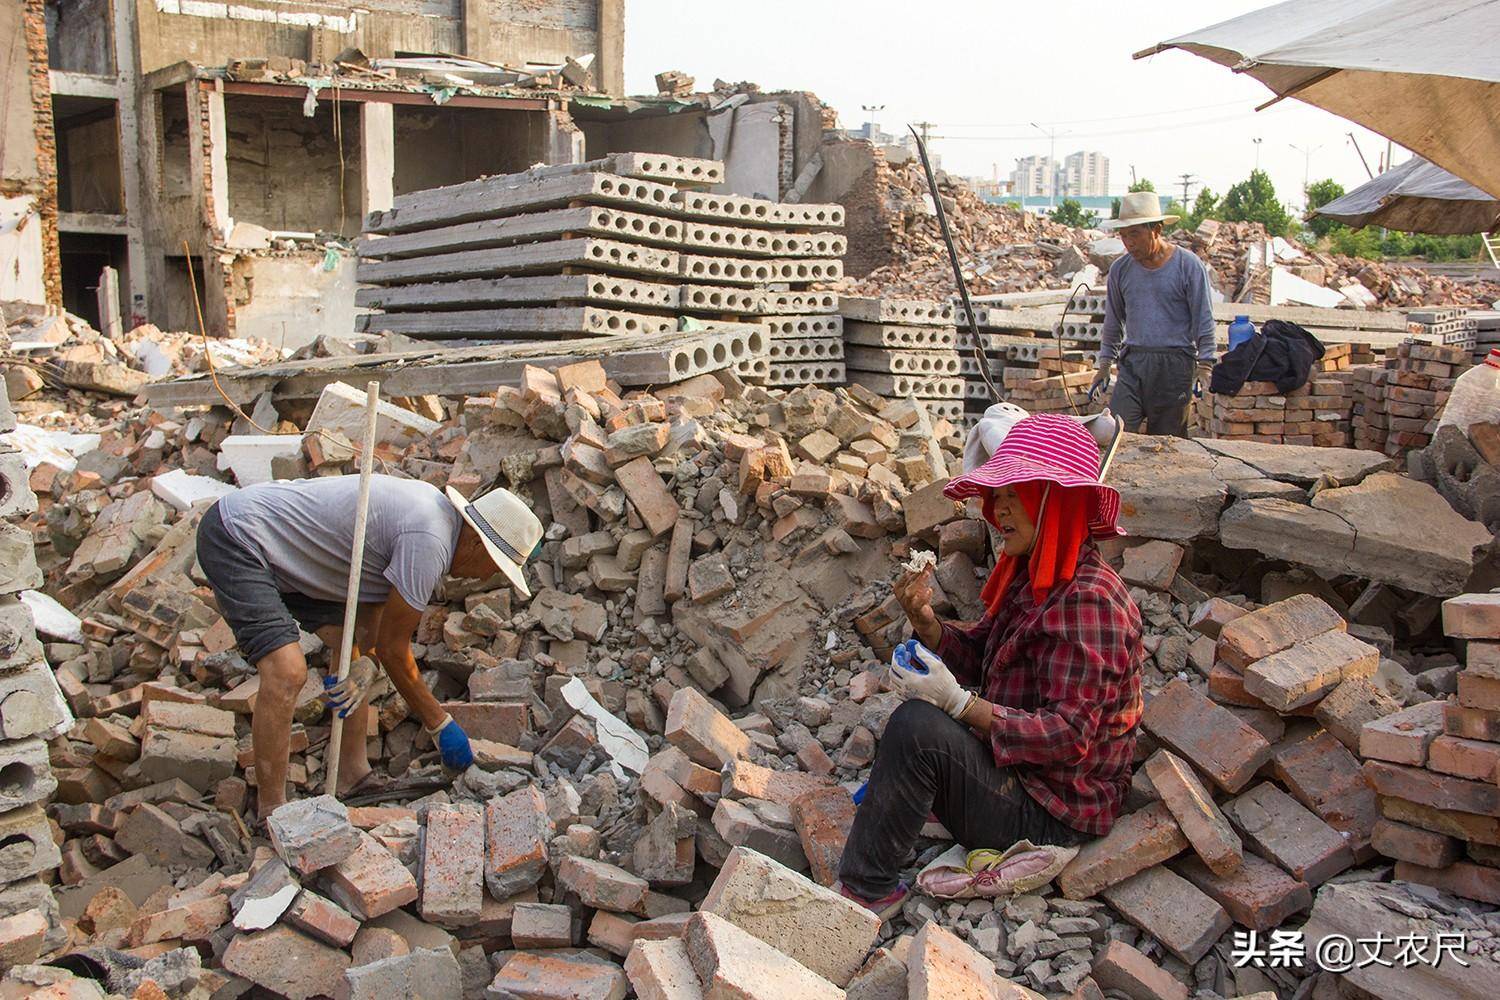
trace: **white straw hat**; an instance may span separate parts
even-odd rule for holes
[[[540,545],[544,531],[540,520],[520,498],[503,488],[496,488],[470,501],[450,485],[445,492],[466,523],[476,531],[495,564],[524,596],[530,597],[531,593],[524,579],[524,564]]]
[[[1121,202],[1119,218],[1105,221],[1102,226],[1107,230],[1116,230],[1131,226],[1158,222],[1169,223],[1179,221],[1180,216],[1162,213],[1159,197],[1155,192],[1147,191],[1126,193]]]

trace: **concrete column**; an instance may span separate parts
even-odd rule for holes
[[[598,49],[595,71],[596,85],[605,93],[615,96],[624,96],[624,62],[625,0],[598,0]]]
[[[360,123],[362,199],[361,204],[362,215],[367,217],[370,212],[392,208],[394,177],[394,108],[393,104],[368,101],[360,104]]]
[[[115,68],[118,81],[118,128],[124,209],[127,225],[126,285],[122,304],[128,328],[150,316],[150,279],[143,233],[145,222],[142,152],[155,143],[154,116],[148,113],[150,108],[140,91],[136,38],[136,9],[133,3],[112,3]]]
[[[100,320],[100,332],[113,341],[123,333],[120,305],[120,293],[117,269],[106,265],[101,271],[96,297]]]
[[[487,60],[489,51],[490,22],[486,0],[462,0],[462,16],[464,36],[464,54],[475,59]]]

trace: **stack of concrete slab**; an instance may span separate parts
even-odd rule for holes
[[[845,381],[844,321],[837,311],[839,298],[836,293],[823,291],[802,292],[764,290],[756,292],[758,311],[742,318],[759,321],[765,329],[768,350],[762,362],[742,363],[738,369],[743,378],[773,386],[842,385]]]
[[[1474,348],[1476,361],[1480,361],[1493,348],[1500,347],[1500,310],[1469,310],[1466,317],[1474,322],[1476,342]]]
[[[552,166],[403,195],[390,210],[371,213],[360,241],[357,305],[382,311],[357,317],[358,330],[386,331],[420,339],[510,342],[598,336],[617,342],[674,331],[711,329],[724,321],[762,324],[774,315],[779,340],[796,341],[765,362],[837,364],[830,342],[838,339],[834,297],[810,286],[841,278],[846,239],[831,230],[843,225],[842,206],[787,204],[700,191],[724,180],[721,162],[626,152],[586,163]],[[792,385],[801,369],[771,375],[768,364],[744,358],[741,375]],[[801,381],[840,381],[838,373],[817,369]]]
[[[1466,594],[1444,602],[1443,629],[1450,638],[1466,642],[1466,665],[1458,672],[1456,700],[1427,702],[1362,726],[1360,747],[1366,779],[1378,794],[1383,818],[1376,824],[1374,845],[1382,853],[1398,860],[1394,876],[1493,904],[1500,903],[1500,791],[1495,787],[1500,768],[1500,594]]]
[[[1477,344],[1478,320],[1465,308],[1452,307],[1448,308],[1427,308],[1412,310],[1407,313],[1408,332],[1419,341],[1473,351]]]
[[[904,400],[909,396],[922,400],[929,414],[957,422],[964,412],[965,379],[954,326],[954,309],[947,303],[887,298],[840,297],[839,310],[844,322],[845,358],[849,380],[888,400]]]
[[[40,587],[44,580],[35,558],[31,532],[21,522],[38,507],[21,454],[0,445],[0,777],[0,840],[6,847],[0,854],[0,951],[7,965],[26,962],[65,943],[68,937],[49,886],[50,872],[61,864],[61,855],[44,808],[59,785],[51,772],[47,741],[70,729],[74,720],[44,655],[33,613],[20,594]],[[4,386],[0,384],[0,433],[12,432],[17,427]],[[72,617],[58,609],[64,620]]]

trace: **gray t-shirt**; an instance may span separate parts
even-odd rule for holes
[[[1177,246],[1166,262],[1156,269],[1148,269],[1128,254],[1115,259],[1108,272],[1105,319],[1099,359],[1112,360],[1117,357],[1123,334],[1127,346],[1156,349],[1173,348],[1192,353],[1197,360],[1212,361],[1215,355],[1215,328],[1207,267],[1192,253]]]
[[[265,483],[247,487],[217,502],[225,530],[234,541],[262,557],[281,590],[327,601],[345,601],[359,487],[358,475],[341,476]],[[418,609],[425,607],[450,567],[463,520],[456,509],[436,487],[421,481],[376,474],[372,477],[359,596],[360,603],[383,603],[393,586],[407,604]]]

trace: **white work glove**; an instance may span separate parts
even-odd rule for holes
[[[1204,394],[1209,391],[1210,382],[1214,364],[1212,360],[1200,360],[1196,363],[1195,372],[1195,382],[1193,394],[1196,398],[1202,398]]]
[[[364,701],[376,676],[377,666],[371,657],[361,656],[350,663],[348,674],[342,681],[331,675],[323,678],[325,690],[323,697],[330,707],[341,719]]]
[[[915,639],[900,644],[893,654],[890,674],[893,690],[905,700],[920,699],[938,707],[957,720],[969,702],[969,694],[959,684],[942,660]]]
[[[1099,360],[1096,374],[1090,385],[1087,398],[1091,403],[1101,393],[1109,388],[1111,381],[1114,366],[1112,361],[1106,360]]]

